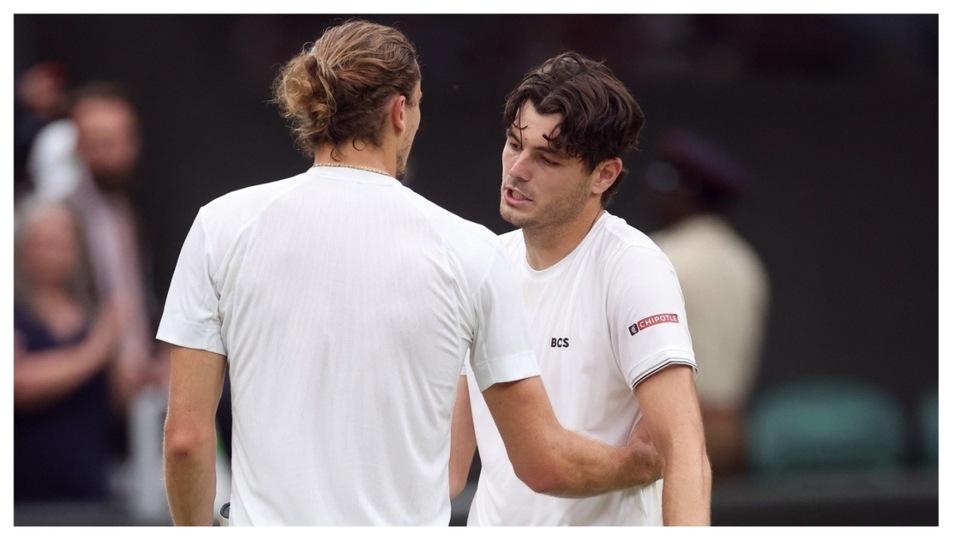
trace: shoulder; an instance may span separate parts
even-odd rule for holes
[[[224,213],[224,214],[247,211],[254,211],[267,205],[275,198],[295,188],[300,182],[302,174],[289,178],[267,182],[231,191],[212,200],[203,207],[204,211],[208,213]]]
[[[285,179],[268,182],[239,189],[220,196],[201,207],[198,212],[198,220],[208,234],[225,234],[234,233],[246,227],[249,223],[260,215],[278,199],[300,185],[303,174]]]
[[[594,248],[594,253],[589,254],[591,265],[611,300],[616,303],[629,300],[634,302],[639,298],[658,298],[665,294],[671,294],[679,289],[679,282],[676,270],[667,255],[645,234],[615,216],[606,216],[601,233]]]
[[[599,239],[599,249],[606,260],[611,263],[627,262],[631,263],[646,262],[653,264],[665,262],[669,265],[669,260],[657,244],[647,235],[629,224],[623,219],[611,214],[606,214],[598,223],[601,228]]]
[[[497,242],[497,237],[491,230],[480,224],[464,218],[442,207],[407,188],[403,188],[407,199],[443,239],[454,248],[477,249],[484,251],[496,250]]]

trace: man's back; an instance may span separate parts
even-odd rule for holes
[[[228,194],[203,208],[184,247],[184,253],[203,254],[210,290],[195,293],[200,300],[181,307],[167,306],[171,334],[182,334],[177,315],[203,304],[219,322],[196,330],[210,340],[210,350],[227,356],[234,403],[231,525],[416,524],[446,525],[449,521],[448,472],[451,416],[461,365],[480,324],[477,297],[489,281],[498,251],[493,233],[442,210],[387,176],[351,169],[315,168],[297,177]],[[173,287],[202,280],[174,277]],[[197,268],[182,259],[177,268]]]

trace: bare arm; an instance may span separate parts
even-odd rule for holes
[[[545,389],[539,376],[513,382],[496,384],[487,389],[483,394],[504,441],[508,455],[518,477],[534,491],[561,497],[584,497],[650,483],[658,479],[660,470],[659,458],[649,445],[637,444],[639,437],[632,437],[629,447],[614,447],[567,430],[560,425],[549,402]]]
[[[676,365],[667,367],[644,380],[635,387],[634,392],[646,422],[650,437],[664,459],[663,520],[665,525],[709,525],[712,475],[705,447],[703,427],[693,376],[693,370],[687,366]]]
[[[43,405],[54,401],[77,389],[111,361],[117,345],[118,330],[114,310],[104,308],[98,316],[86,339],[75,345],[36,352],[27,352],[19,341],[15,342],[14,353],[14,404],[16,409],[25,409]]]
[[[226,357],[212,352],[173,346],[171,356],[169,401],[164,434],[164,470],[168,502],[174,525],[212,525],[215,513],[216,477],[215,466],[217,445],[215,415],[222,391],[226,372]]]
[[[466,485],[472,463],[477,447],[466,375],[459,377],[457,396],[453,415],[450,466],[450,498],[453,499],[461,493]]]

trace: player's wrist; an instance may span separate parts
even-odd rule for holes
[[[630,447],[631,452],[633,479],[635,485],[647,485],[655,482],[663,477],[663,461],[659,454],[651,452],[639,447]]]

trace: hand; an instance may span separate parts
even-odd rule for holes
[[[628,438],[628,447],[634,449],[642,468],[649,472],[649,480],[644,484],[649,484],[655,482],[663,477],[663,463],[662,459],[653,443],[643,417],[641,417],[635,424]]]

